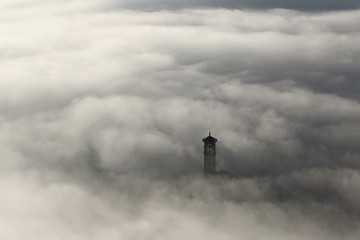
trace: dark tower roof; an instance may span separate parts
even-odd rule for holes
[[[202,139],[203,142],[217,142],[217,139],[211,136],[211,134],[209,131],[209,136],[205,138]]]

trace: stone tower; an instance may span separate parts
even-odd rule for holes
[[[214,174],[216,174],[216,145],[217,139],[211,136],[211,134],[209,131],[209,136],[201,140],[204,142],[204,171],[205,175]]]

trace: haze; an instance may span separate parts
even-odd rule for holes
[[[311,1],[232,1],[208,0],[180,1],[158,0],[154,1],[100,0],[85,1],[3,0],[0,4],[0,187],[2,192],[0,200],[0,239],[27,240],[174,239],[245,239],[293,239],[355,240],[360,238],[360,147],[360,13],[358,1],[315,0]],[[239,175],[239,179],[215,180],[203,178],[202,138],[207,136],[209,126],[218,140],[217,151],[218,167]]]

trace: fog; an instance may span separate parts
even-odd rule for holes
[[[360,195],[357,190],[360,183],[360,101],[359,89],[360,37],[359,30],[360,12],[356,1],[328,2],[322,1],[302,2],[301,6],[291,2],[271,1],[264,2],[212,1],[156,1],[152,3],[136,1],[16,1],[1,2],[0,75],[0,185],[3,192],[0,201],[0,239],[283,239],[358,239],[360,234]],[[217,139],[217,168],[237,174],[235,179],[203,177],[202,138],[207,136],[209,128]]]

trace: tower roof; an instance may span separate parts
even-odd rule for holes
[[[203,142],[217,142],[217,139],[211,136],[211,134],[209,131],[209,136],[205,138],[202,139]]]

